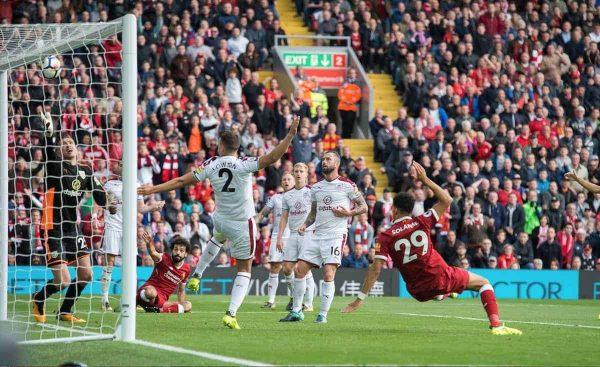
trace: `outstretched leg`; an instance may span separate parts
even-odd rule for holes
[[[490,327],[493,335],[520,335],[523,333],[519,330],[506,327],[500,322],[498,307],[495,296],[494,289],[487,279],[473,273],[469,272],[469,278],[467,286],[467,289],[479,292],[482,304],[487,314],[490,323]]]

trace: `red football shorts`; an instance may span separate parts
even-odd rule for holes
[[[461,293],[466,289],[468,283],[469,277],[468,271],[456,267],[450,266],[439,256],[432,256],[427,266],[427,271],[422,273],[426,276],[420,279],[418,283],[414,285],[407,284],[407,288],[410,294],[417,300],[421,302],[425,302],[431,300],[437,296],[454,292]]]
[[[137,291],[136,296],[136,304],[143,307],[162,307],[164,303],[168,300],[169,297],[164,295],[157,291],[157,296],[153,304],[150,303],[145,301],[141,298],[141,291],[146,287],[142,287]]]

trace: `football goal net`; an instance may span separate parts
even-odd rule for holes
[[[99,339],[135,340],[136,243],[137,108],[137,18],[133,15],[127,15],[114,21],[103,23],[0,25],[0,323],[3,333],[16,334],[21,343],[32,344]],[[112,304],[118,312],[103,310],[100,299],[102,268],[105,262],[101,247],[105,204],[98,203],[95,194],[112,174],[112,166],[122,164],[123,193],[122,198],[123,233],[121,267],[115,269],[109,286]]]

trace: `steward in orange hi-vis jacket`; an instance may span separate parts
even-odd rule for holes
[[[342,139],[351,138],[356,121],[358,108],[357,103],[361,101],[362,96],[361,89],[358,85],[350,83],[346,83],[339,89],[337,97],[339,101],[338,108],[342,121]]]

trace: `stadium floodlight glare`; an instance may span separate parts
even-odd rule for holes
[[[136,186],[137,128],[137,18],[129,14],[114,21],[103,23],[4,25],[0,25],[0,322],[10,325],[9,329],[19,336],[23,344],[35,344],[103,339],[135,340],[136,310],[135,300],[137,244],[136,240],[137,204]],[[77,314],[91,321],[83,326],[74,326],[56,320],[53,310],[56,298],[64,298],[64,291],[53,296],[52,307],[46,307],[47,322],[43,324],[36,323],[31,312],[31,294],[39,290],[52,275],[46,267],[29,265],[36,253],[10,273],[8,267],[9,247],[15,247],[19,240],[16,235],[9,237],[9,221],[16,211],[9,211],[9,173],[12,179],[19,179],[19,174],[9,159],[9,132],[16,119],[38,116],[35,111],[27,111],[28,116],[16,116],[15,109],[9,102],[9,87],[15,83],[28,88],[35,82],[34,89],[46,83],[53,85],[57,93],[42,93],[43,99],[30,100],[27,106],[51,106],[55,126],[62,126],[60,122],[69,97],[68,92],[59,91],[63,74],[70,71],[64,67],[73,68],[76,60],[99,72],[84,78],[80,76],[71,86],[107,91],[107,86],[113,87],[122,102],[122,108],[112,113],[120,114],[122,119],[123,153],[123,227],[121,305],[119,313],[101,313],[98,300],[84,293],[75,305]],[[62,65],[58,77],[45,80],[39,65],[50,56],[55,56],[62,60],[69,60],[68,65]],[[112,57],[103,42],[116,35],[121,37],[121,64],[109,65],[106,59]],[[98,112],[106,115],[109,98],[104,94],[82,99],[103,105]],[[74,111],[92,120],[97,112],[89,103],[86,111]],[[24,278],[31,289],[16,291],[16,277]],[[45,274],[46,279],[32,279],[33,272]],[[30,143],[32,135],[40,133],[32,130],[24,131]],[[100,281],[95,276],[88,288]],[[12,142],[17,150],[20,142]],[[13,104],[17,96],[11,95]],[[85,132],[76,130],[74,135]],[[82,107],[74,103],[77,109]],[[98,58],[103,57],[103,64]]]

